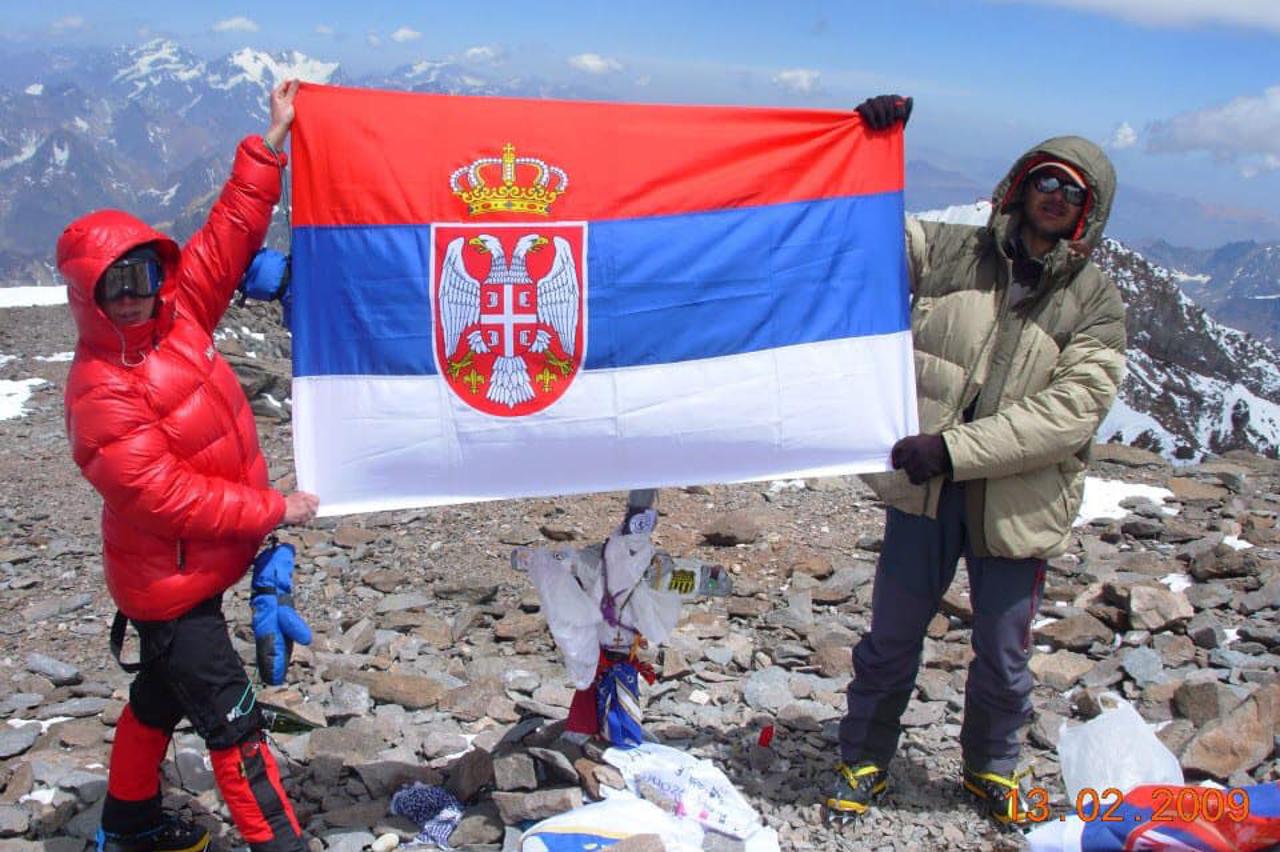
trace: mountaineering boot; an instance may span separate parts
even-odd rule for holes
[[[1021,825],[1029,822],[1028,811],[1029,804],[1022,782],[1025,776],[1025,770],[1008,776],[990,772],[978,772],[965,767],[962,772],[962,785],[978,802],[987,815],[1002,825]]]
[[[158,827],[145,831],[129,834],[108,833],[99,827],[95,840],[97,852],[201,852],[207,848],[210,842],[210,835],[207,830],[176,815],[166,814],[164,822]]]
[[[824,801],[824,821],[840,820],[845,821],[865,814],[887,788],[887,771],[873,763],[863,762],[851,767],[843,763],[837,766],[838,776],[832,791]]]

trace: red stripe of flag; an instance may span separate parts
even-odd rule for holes
[[[450,188],[450,174],[482,157],[500,157],[506,144],[513,145],[515,157],[535,158],[564,171],[569,184],[548,210],[547,218],[564,221],[626,219],[898,191],[904,185],[901,131],[868,133],[854,112],[760,108],[648,105],[439,95],[304,85],[297,98],[293,140],[295,170],[293,224],[298,226],[406,224],[470,220],[467,206]],[[486,182],[500,183],[499,169],[493,167]],[[526,213],[512,217],[526,221],[543,217]]]

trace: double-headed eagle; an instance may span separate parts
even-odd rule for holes
[[[468,240],[458,236],[448,244],[441,274],[440,297],[445,353],[446,357],[453,357],[465,329],[480,322],[481,283],[467,271],[461,255],[466,244],[491,257],[490,269],[483,283],[500,285],[506,288],[533,282],[526,269],[526,255],[552,243],[555,253],[549,272],[536,282],[536,322],[554,330],[562,352],[571,357],[574,353],[579,301],[578,280],[570,243],[557,235],[550,240],[538,234],[524,234],[516,243],[509,266],[501,242],[493,235],[482,233]],[[489,400],[512,408],[535,397],[530,374],[522,354],[517,352],[515,337],[504,329],[486,393]],[[491,351],[480,328],[473,328],[465,339],[471,351],[481,354]],[[552,339],[545,328],[538,328],[528,349],[535,353],[545,352]],[[518,302],[508,290],[503,295],[502,303],[508,310]]]

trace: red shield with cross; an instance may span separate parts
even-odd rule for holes
[[[585,252],[586,224],[555,223],[492,223],[472,225],[433,225],[431,294],[436,362],[440,374],[458,397],[481,412],[506,417],[524,416],[546,408],[562,396],[581,369],[585,347]]]

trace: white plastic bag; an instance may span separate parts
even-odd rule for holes
[[[763,824],[759,815],[721,770],[709,760],[697,758],[677,749],[656,743],[646,742],[632,749],[607,748],[602,758],[621,772],[630,792],[638,795],[657,794],[683,818],[695,820],[704,828],[742,840],[746,852],[779,852],[779,843],[775,830]]]
[[[1123,793],[1141,784],[1162,784],[1183,785],[1184,779],[1179,762],[1132,706],[1117,694],[1105,693],[1097,699],[1103,710],[1097,717],[1079,725],[1069,725],[1064,721],[1060,729],[1058,747],[1062,778],[1067,789],[1069,800],[1074,802],[1082,789],[1088,788],[1102,795],[1107,788],[1117,788]]]
[[[585,689],[594,682],[599,659],[598,625],[600,621],[599,598],[584,590],[574,575],[575,553],[568,549],[552,550],[541,548],[528,552],[527,570],[537,592],[551,632],[564,657],[570,680],[576,689]]]

